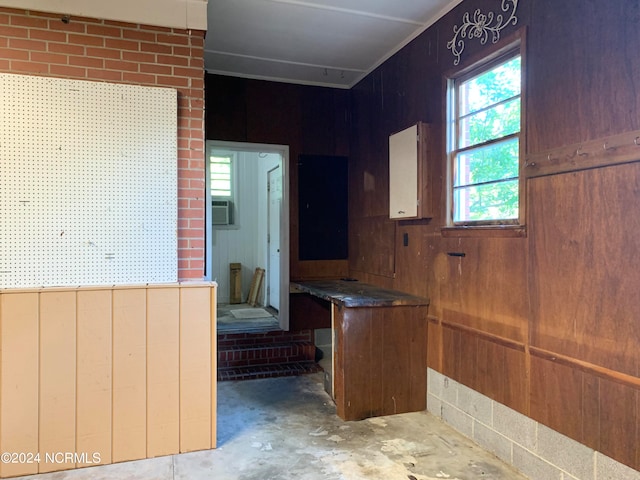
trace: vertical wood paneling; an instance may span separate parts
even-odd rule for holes
[[[536,420],[570,437],[580,441],[582,437],[582,427],[583,405],[582,395],[583,373],[569,367],[532,356],[531,361],[531,417]]]
[[[146,290],[141,288],[132,288],[113,291],[113,389],[112,460],[116,462],[144,458],[146,453]]]
[[[46,463],[46,453],[55,452],[76,452],[76,291],[54,291],[40,293],[39,315],[40,321],[40,348],[39,449],[41,457],[38,471],[43,472],[74,468],[76,463],[58,462]]]
[[[210,374],[211,382],[211,388],[210,393],[211,403],[210,407],[211,417],[210,448],[216,448],[217,444],[217,359],[218,355],[217,348],[217,323],[216,319],[217,303],[217,288],[208,288],[210,296],[209,301],[209,308],[210,340],[209,346],[211,362],[211,370]]]
[[[209,315],[210,309],[210,288],[186,288],[181,290],[180,301],[180,452],[211,448],[212,417],[211,392],[212,373],[211,328]]]
[[[77,294],[77,384],[76,417],[77,439],[76,443],[78,452],[99,453],[100,463],[109,464],[112,460],[111,450],[112,398],[112,290],[80,290]]]
[[[600,379],[600,451],[605,454],[635,469],[639,469],[640,465],[636,464],[637,452],[637,431],[640,420],[636,409],[638,404],[638,390],[611,381]]]
[[[215,287],[209,284],[182,286],[58,289],[0,293],[0,452],[40,453],[40,463],[0,463],[0,478],[57,470],[177,453],[182,449],[191,450],[215,447],[216,375]],[[45,453],[75,452],[82,463],[45,463]]]
[[[180,293],[177,287],[169,288],[150,288],[147,294],[147,456],[152,457],[174,453],[179,450],[179,311]]]
[[[637,362],[640,355],[640,331],[635,322],[638,302],[637,287],[640,283],[640,268],[630,268],[631,261],[640,255],[640,216],[628,214],[640,207],[640,163],[635,163],[538,178],[529,182],[531,201],[530,213],[532,226],[530,232],[532,283],[532,345],[631,375],[638,375]]]
[[[0,389],[0,451],[5,452],[38,452],[38,406],[39,356],[38,293],[3,293],[0,298],[0,352],[1,356]],[[4,477],[37,473],[38,463],[27,464],[9,463],[0,462],[0,475]]]

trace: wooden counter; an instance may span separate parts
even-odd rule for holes
[[[332,379],[329,391],[336,403],[337,414],[345,420],[358,420],[370,417],[424,410],[426,405],[427,326],[428,300],[423,298],[354,281],[332,280],[291,283],[293,291],[304,293],[323,299],[331,303],[333,343]]]

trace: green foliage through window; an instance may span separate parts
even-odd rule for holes
[[[512,56],[502,63],[493,66],[470,78],[453,81],[455,105],[453,157],[453,222],[457,223],[509,221],[518,218],[519,190],[518,174],[519,168],[519,139],[521,119],[521,56]]]

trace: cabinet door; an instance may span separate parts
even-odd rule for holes
[[[389,214],[391,219],[418,218],[419,192],[419,187],[418,136],[418,125],[414,125],[406,129],[394,134],[389,137],[389,169],[390,189]]]

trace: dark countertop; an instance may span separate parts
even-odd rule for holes
[[[291,282],[291,287],[298,290],[329,301],[335,304],[346,307],[377,307],[400,306],[425,306],[430,304],[428,299],[397,291],[382,288],[357,281],[335,280],[316,280],[312,281]]]

